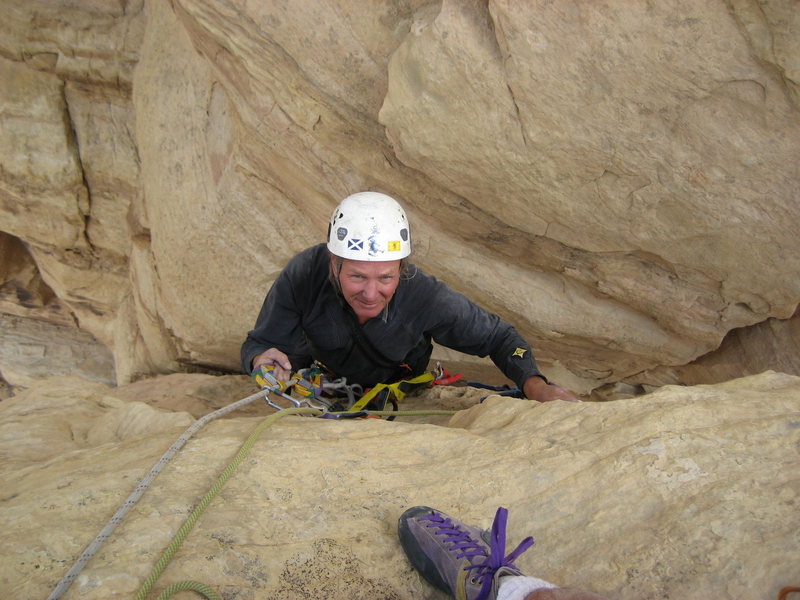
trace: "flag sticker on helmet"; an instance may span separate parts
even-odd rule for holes
[[[518,357],[523,358],[526,351],[526,349],[520,348],[518,346],[512,354],[512,357]]]
[[[363,241],[359,239],[351,239],[349,240],[348,241],[348,250],[362,250],[363,248]]]
[[[388,244],[388,251],[393,252],[400,251],[401,249],[401,242],[399,241],[389,241]]]

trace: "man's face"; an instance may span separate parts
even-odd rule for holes
[[[400,269],[400,260],[380,262],[360,261],[344,259],[339,275],[339,279],[343,296],[357,316],[359,323],[363,323],[372,318],[380,315],[393,296],[399,283]]]

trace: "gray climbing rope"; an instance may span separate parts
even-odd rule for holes
[[[155,583],[166,568],[204,511],[234,473],[258,440],[264,430],[285,416],[294,415],[322,416],[324,413],[318,409],[306,407],[294,407],[281,410],[265,418],[252,432],[212,486],[193,510],[174,537],[141,586],[134,600],[146,600]],[[191,579],[174,583],[160,593],[156,600],[167,600],[176,593],[186,590],[192,590],[210,600],[221,600],[221,596],[205,584]],[[387,416],[446,415],[451,416],[457,412],[453,410],[414,410],[410,411],[360,411],[362,415]],[[353,413],[347,412],[327,413],[334,418],[352,418]]]
[[[86,565],[110,536],[165,466],[195,433],[211,421],[267,396],[273,390],[263,389],[257,393],[247,397],[215,411],[195,421],[175,442],[162,456],[149,471],[139,482],[133,491],[95,538],[84,550],[76,562],[62,578],[46,600],[57,600],[61,598]]]
[[[257,393],[215,411],[197,420],[178,438],[139,482],[136,487],[95,538],[84,550],[76,562],[58,583],[46,600],[58,600],[63,596],[83,569],[139,500],[157,476],[193,435],[211,421],[245,406],[272,393],[281,393],[278,389],[265,388]],[[215,484],[178,533],[137,594],[137,600],[145,598],[155,582],[208,504],[219,491],[258,438],[262,431],[276,420],[289,414],[324,415],[323,411],[313,407],[306,408],[294,407],[284,409],[266,418],[251,435]],[[361,415],[388,416],[401,416],[445,414],[452,415],[457,411],[432,410],[412,411],[360,411],[356,413],[330,413],[329,416],[352,417]],[[158,599],[167,597],[182,590],[193,590],[211,599],[220,597],[201,582],[188,581],[180,583],[161,594]]]

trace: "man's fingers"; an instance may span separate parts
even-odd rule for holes
[[[291,376],[291,371],[289,368],[288,370],[276,365],[274,372],[276,378],[282,381],[287,381]]]

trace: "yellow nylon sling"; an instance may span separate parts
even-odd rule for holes
[[[385,390],[389,389],[389,394],[393,394],[396,400],[400,401],[410,392],[424,385],[426,387],[432,384],[437,377],[437,371],[429,371],[416,377],[387,384],[383,383],[376,384],[373,388],[364,394],[347,412],[353,412],[363,410],[367,404]]]

